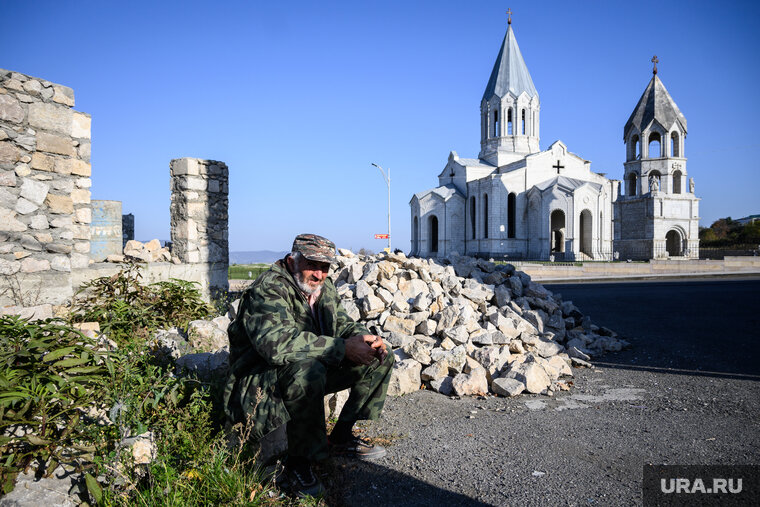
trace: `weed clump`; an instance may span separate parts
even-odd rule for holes
[[[238,447],[230,450],[223,420],[218,380],[206,381],[177,375],[172,364],[155,357],[148,339],[156,329],[171,327],[185,328],[190,321],[210,317],[214,310],[202,300],[194,284],[179,280],[143,285],[136,266],[128,266],[116,275],[91,281],[80,290],[69,320],[30,321],[16,317],[0,316],[0,485],[4,494],[12,490],[18,472],[31,469],[40,475],[50,475],[60,463],[83,474],[83,500],[100,505],[267,505],[280,502],[258,470],[244,431]],[[75,328],[77,322],[98,321],[104,337],[92,339]],[[150,443],[150,460],[139,456],[131,444],[140,439]]]

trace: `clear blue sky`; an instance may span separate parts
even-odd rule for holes
[[[0,67],[71,86],[76,92],[76,109],[92,115],[93,198],[123,200],[123,211],[135,214],[136,239],[169,238],[169,160],[186,156],[222,160],[230,167],[230,250],[287,250],[295,233],[322,233],[342,247],[380,249],[386,244],[372,235],[386,231],[386,185],[372,162],[391,168],[393,246],[408,251],[410,242],[410,199],[413,193],[434,187],[451,149],[464,157],[476,157],[479,150],[479,103],[507,27],[506,8],[512,8],[515,34],[541,99],[541,149],[560,138],[573,152],[592,162],[591,169],[621,180],[625,152],[621,130],[651,77],[651,57],[659,56],[659,76],[689,122],[686,149],[688,174],[695,179],[702,226],[724,216],[738,217],[760,212],[757,121],[760,116],[760,39],[758,2],[645,1],[633,2],[402,1],[342,2],[54,1],[0,0]]]

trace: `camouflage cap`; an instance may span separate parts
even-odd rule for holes
[[[306,258],[313,261],[320,262],[333,263],[335,259],[335,244],[326,238],[313,234],[299,234],[294,240],[291,251],[294,253],[299,252]]]

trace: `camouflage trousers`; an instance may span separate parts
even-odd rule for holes
[[[288,452],[290,456],[304,457],[316,461],[328,458],[328,450],[323,399],[325,395],[350,388],[350,394],[339,416],[340,421],[374,420],[378,418],[382,410],[384,403],[393,365],[394,355],[389,353],[382,364],[375,360],[371,365],[357,365],[343,361],[337,366],[331,367],[314,358],[289,364],[277,370],[279,392],[291,419],[287,424]]]

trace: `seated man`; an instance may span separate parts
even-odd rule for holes
[[[393,355],[389,354],[381,337],[369,334],[366,328],[351,319],[341,305],[335,287],[326,275],[335,256],[335,245],[327,239],[310,233],[295,237],[291,253],[258,278],[243,294],[236,318],[229,327],[230,351],[230,373],[225,389],[225,407],[228,417],[234,422],[245,422],[250,414],[253,425],[253,437],[257,439],[287,422],[288,454],[284,472],[292,490],[303,495],[316,495],[324,490],[311,467],[313,463],[324,459],[330,454],[372,459],[385,455],[385,450],[353,436],[352,427],[357,420],[377,418],[382,410],[393,364]],[[326,434],[323,398],[325,394],[336,392],[350,387],[350,395],[329,438]]]

